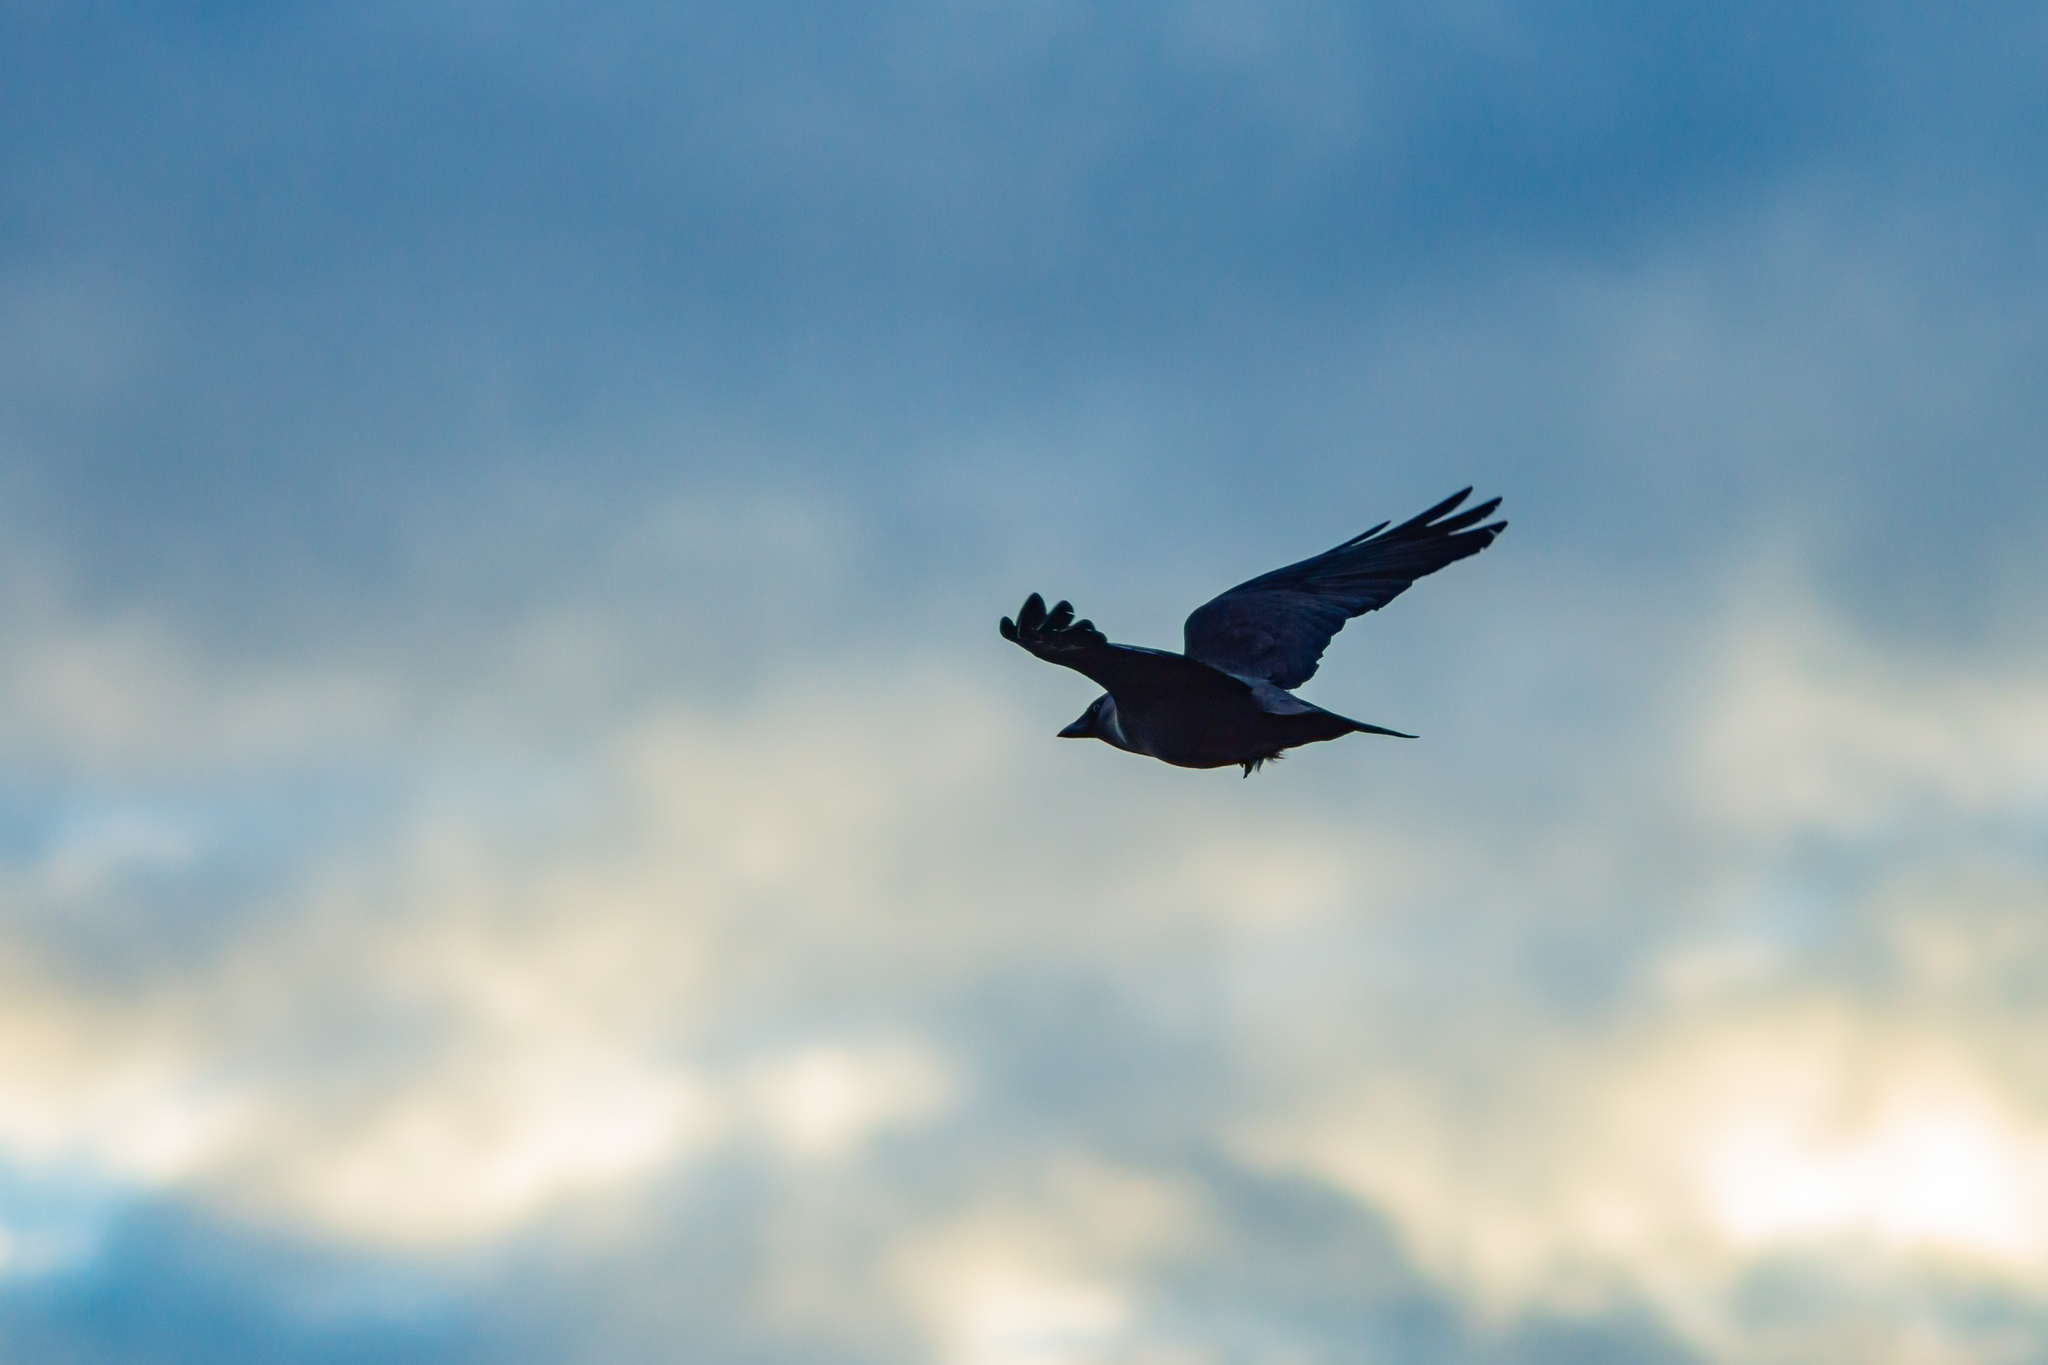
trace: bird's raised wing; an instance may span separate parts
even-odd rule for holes
[[[1242,678],[1263,678],[1282,688],[1296,688],[1313,676],[1326,646],[1348,620],[1385,605],[1419,578],[1484,549],[1506,525],[1504,521],[1478,526],[1500,504],[1498,497],[1451,515],[1472,491],[1469,487],[1390,531],[1385,523],[1322,554],[1260,576],[1227,591],[1189,615],[1184,630],[1186,656]]]
[[[1219,677],[1215,670],[1173,653],[1111,643],[1089,620],[1075,620],[1072,604],[1062,601],[1049,611],[1040,595],[1034,592],[1025,601],[1015,621],[1005,616],[999,626],[1001,634],[1043,660],[1071,668],[1093,679],[1124,704],[1138,703],[1190,682],[1236,687],[1234,680]]]

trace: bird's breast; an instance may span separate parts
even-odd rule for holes
[[[1119,719],[1133,749],[1173,765],[1202,768],[1223,766],[1271,754],[1288,742],[1281,719],[1261,711],[1247,691],[1234,695],[1220,691],[1212,693],[1172,693],[1136,707],[1119,706]]]

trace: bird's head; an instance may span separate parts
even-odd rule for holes
[[[1130,745],[1123,732],[1113,698],[1106,693],[1096,699],[1078,719],[1057,734],[1063,738],[1096,738],[1122,749],[1129,749]]]

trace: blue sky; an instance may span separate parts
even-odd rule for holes
[[[0,1345],[21,1359],[1065,1363],[2035,1360],[2048,1350],[2048,1098],[2035,1059],[2048,957],[2048,634],[2041,625],[2048,23],[2027,8],[949,4],[549,7],[472,1],[400,6],[5,6],[0,29]],[[1093,692],[1002,643],[993,622],[1032,589],[1070,598],[1118,639],[1165,647],[1208,595],[1471,484],[1506,498],[1507,536],[1338,637],[1308,697],[1423,740],[1315,746],[1245,782],[1050,739]]]

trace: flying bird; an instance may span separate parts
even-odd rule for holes
[[[1096,738],[1120,749],[1191,769],[1242,765],[1245,777],[1289,748],[1355,733],[1415,737],[1345,718],[1298,698],[1291,692],[1314,676],[1324,650],[1346,621],[1385,605],[1422,577],[1485,549],[1506,526],[1505,520],[1479,525],[1500,505],[1498,497],[1456,512],[1472,491],[1469,487],[1399,526],[1380,525],[1322,554],[1243,582],[1194,611],[1184,623],[1184,653],[1111,643],[1089,620],[1079,620],[1066,600],[1048,610],[1039,593],[1026,598],[1016,620],[1001,618],[1000,633],[1041,659],[1074,669],[1107,689],[1059,737]]]

